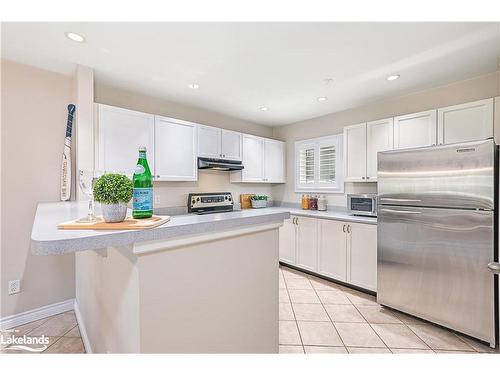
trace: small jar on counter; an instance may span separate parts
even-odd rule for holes
[[[307,210],[309,208],[309,204],[307,196],[304,194],[303,193],[301,200],[301,208]]]
[[[313,195],[315,196],[311,196],[309,204],[309,209],[312,210],[318,210],[318,200],[317,196]]]
[[[327,204],[326,197],[323,195],[322,195],[318,197],[317,204],[317,209],[320,211],[326,211],[327,209]]]

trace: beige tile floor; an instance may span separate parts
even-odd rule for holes
[[[16,327],[8,332],[2,332],[2,336],[6,337],[11,335],[20,336],[36,337],[45,336],[49,338],[49,342],[48,346],[42,353],[85,353],[85,351],[76,319],[75,315],[73,311],[63,313]],[[9,349],[10,345],[1,348],[2,353],[31,353],[24,350],[13,350]],[[40,345],[29,345],[34,348],[40,347]]]
[[[279,319],[279,349],[280,353],[499,353],[492,349],[480,342],[399,312],[383,307],[376,303],[375,297],[280,265],[279,280],[279,296],[280,300]]]
[[[282,266],[279,273],[279,349],[280,353],[498,353],[480,342],[428,323],[413,317],[385,308],[377,304],[373,296]],[[16,327],[15,335],[36,337],[44,335],[49,337],[49,346],[43,353],[85,353],[74,312],[72,311]],[[3,353],[21,353],[22,351],[9,350],[1,347]]]

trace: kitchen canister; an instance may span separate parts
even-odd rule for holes
[[[318,197],[317,204],[317,209],[320,211],[326,211],[327,209],[327,204],[326,197],[323,195],[322,195]]]

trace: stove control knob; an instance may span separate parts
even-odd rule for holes
[[[193,199],[191,203],[192,203],[193,205],[197,202]]]

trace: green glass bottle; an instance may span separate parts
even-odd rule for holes
[[[137,219],[148,218],[152,217],[153,213],[153,191],[152,176],[147,162],[146,153],[146,147],[139,147],[139,157],[133,177],[133,218]]]

